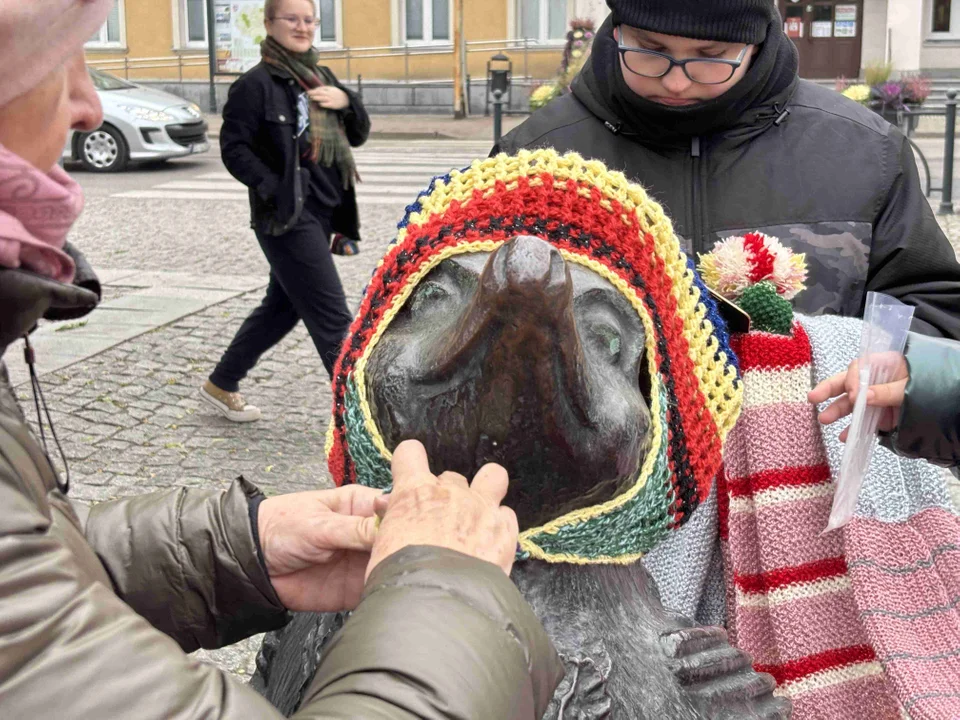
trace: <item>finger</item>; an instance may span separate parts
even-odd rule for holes
[[[479,494],[495,506],[499,506],[507,493],[509,483],[507,471],[500,465],[491,463],[482,467],[475,476],[470,488]]]
[[[850,414],[853,409],[853,403],[849,395],[844,395],[836,400],[819,415],[819,421],[825,425],[829,425]]]
[[[418,440],[408,440],[401,443],[394,452],[391,467],[394,483],[394,492],[397,493],[431,481],[435,482],[435,478],[430,471],[429,464],[425,448]]]
[[[351,484],[342,487],[319,491],[312,494],[332,511],[343,515],[370,516],[374,515],[374,501],[384,493],[380,490],[359,485]]]
[[[867,401],[870,406],[892,408],[901,406],[903,404],[907,379],[881,385],[871,386],[868,392]]]
[[[847,373],[843,372],[835,375],[823,381],[813,388],[808,394],[808,401],[814,404],[819,404],[829,399],[840,395],[844,393]]]
[[[438,476],[438,483],[442,485],[449,485],[461,488],[465,490],[469,488],[469,484],[467,478],[460,474],[452,471],[447,471]]]
[[[374,511],[376,516],[381,519],[384,517],[389,507],[391,495],[389,494],[383,494],[374,501]]]
[[[363,517],[332,514],[325,521],[323,529],[324,535],[324,542],[317,544],[327,551],[332,550],[336,551],[343,550],[366,552],[371,550],[378,531],[376,516]]]
[[[845,443],[847,441],[849,433],[849,426],[848,426],[840,433],[839,438],[840,441]]]
[[[516,556],[516,550],[518,541],[519,531],[518,521],[515,513],[510,507],[502,506],[497,509],[506,530],[504,556],[501,566],[507,575],[510,575]]]

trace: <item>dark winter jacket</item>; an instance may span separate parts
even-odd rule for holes
[[[311,174],[300,158],[305,135],[297,137],[297,99],[303,90],[290,75],[276,67],[261,63],[237,80],[230,89],[228,100],[224,108],[220,141],[223,162],[229,172],[249,189],[253,227],[271,235],[280,235],[291,229],[299,219],[308,196]],[[350,96],[350,106],[341,112],[348,141],[354,147],[362,145],[370,133],[370,119],[358,95],[338,84]],[[355,190],[342,190],[342,201],[338,207],[330,209],[331,230],[359,240],[359,220]]]
[[[87,506],[70,503],[53,466],[23,418],[0,361],[0,719],[138,720],[282,720],[283,715],[252,689],[184,653],[200,648],[216,648],[283,625],[288,618],[258,557],[248,506],[257,489],[240,479],[226,489],[176,489]],[[412,547],[388,557],[370,576],[362,602],[327,652],[294,719],[327,718],[487,718],[533,720],[542,715],[563,673],[557,655],[538,620],[506,575],[494,565],[438,548]],[[90,310],[97,295],[22,271],[0,269],[0,354],[50,310]]]
[[[896,452],[906,457],[926,459],[939,465],[954,467],[960,466],[960,344],[947,340],[910,334],[906,354],[910,377],[896,430],[885,438],[885,443]]]
[[[767,40],[743,79],[699,116],[714,114],[718,125],[698,132],[684,127],[685,108],[655,109],[625,88],[608,22],[598,32],[592,56],[573,84],[573,92],[555,100],[503,138],[498,149],[511,153],[523,148],[551,147],[600,160],[642,185],[664,207],[688,253],[698,256],[723,238],[753,230],[776,236],[793,250],[806,255],[810,273],[808,288],[794,301],[798,312],[861,316],[867,290],[887,293],[916,308],[914,329],[925,334],[960,338],[960,267],[920,188],[914,157],[902,133],[878,115],[828,89],[797,79],[790,64],[793,47],[778,26],[771,26]]]

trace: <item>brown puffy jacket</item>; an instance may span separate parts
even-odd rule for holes
[[[58,487],[55,471],[21,416],[0,361],[0,718],[39,720],[282,718],[278,711],[250,688],[183,653],[200,648],[215,648],[283,624],[287,617],[259,561],[250,526],[248,497],[256,488],[239,479],[227,491],[182,489],[98,504],[89,509],[71,504]],[[494,566],[450,551],[423,547],[406,549],[383,562],[371,576],[362,602],[329,650],[295,718],[466,718],[507,720],[540,718],[562,674],[556,654],[535,616],[502,571]]]

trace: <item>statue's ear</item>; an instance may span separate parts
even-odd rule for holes
[[[725,298],[711,289],[709,291],[712,297],[717,304],[720,314],[726,323],[729,331],[733,333],[746,333],[750,331],[751,321],[750,315],[736,304]]]

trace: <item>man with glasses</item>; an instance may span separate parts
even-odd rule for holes
[[[551,147],[598,159],[645,186],[665,208],[695,259],[723,238],[757,230],[777,237],[797,253],[805,253],[810,271],[809,288],[794,301],[800,312],[860,316],[867,291],[884,292],[916,307],[914,330],[960,339],[960,267],[921,190],[912,151],[900,131],[875,114],[831,90],[797,78],[798,59],[795,45],[785,36],[775,0],[607,0],[612,12],[597,34],[590,59],[572,84],[572,92],[550,103],[503,139],[498,149],[510,153],[522,148]]]

